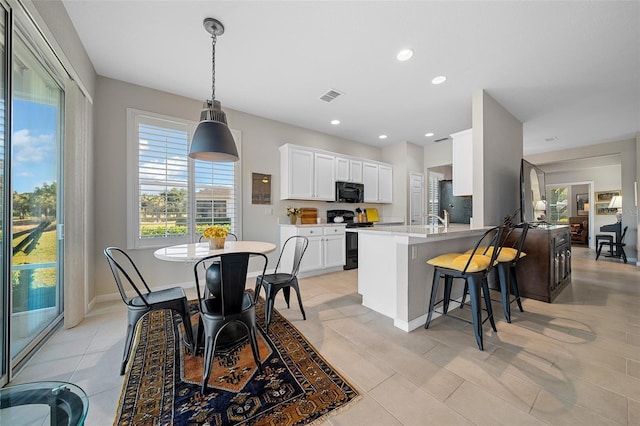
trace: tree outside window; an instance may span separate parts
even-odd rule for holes
[[[549,221],[554,222],[568,223],[569,217],[569,187],[551,187],[549,193]]]

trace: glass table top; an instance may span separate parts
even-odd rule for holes
[[[78,426],[83,425],[88,411],[89,400],[85,392],[78,386],[67,382],[43,381],[8,386],[0,389],[0,425],[4,424],[17,426],[26,425]]]

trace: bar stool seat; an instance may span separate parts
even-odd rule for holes
[[[470,253],[447,253],[430,259],[425,262],[434,267],[434,272],[428,314],[424,327],[428,330],[436,305],[442,304],[442,314],[473,324],[476,341],[479,349],[483,351],[482,323],[488,319],[494,331],[497,331],[494,320],[487,280],[487,276],[491,270],[497,263],[498,246],[503,228],[499,226],[487,230]],[[464,279],[469,290],[472,315],[472,321],[452,315],[448,315],[448,309],[451,298],[451,291],[454,278]],[[437,300],[440,278],[444,278],[444,296],[442,300]],[[487,316],[483,321],[482,317],[481,292],[484,297]],[[487,246],[493,249],[485,255],[479,248],[483,240]],[[485,241],[490,241],[489,245]]]
[[[511,313],[510,306],[515,300],[521,313],[523,312],[516,272],[516,267],[518,260],[528,255],[522,250],[528,231],[529,225],[525,222],[512,227],[503,237],[496,260],[498,263],[496,267],[498,273],[501,295],[501,301],[503,306],[504,316],[508,323],[511,323]],[[511,233],[517,229],[522,229],[520,236],[513,241],[511,247],[505,246],[510,239]],[[479,247],[480,252],[487,255],[491,254],[492,247]],[[464,307],[467,291],[466,284],[460,307]],[[515,296],[511,300],[511,295]],[[470,249],[467,253],[471,252]]]

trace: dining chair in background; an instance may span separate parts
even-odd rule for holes
[[[223,332],[227,338],[240,341],[241,338],[249,338],[255,362],[262,373],[262,369],[257,341],[255,310],[255,305],[250,293],[246,289],[246,281],[248,265],[250,257],[261,259],[264,263],[262,269],[262,275],[266,274],[267,258],[263,253],[241,252],[208,256],[198,261],[194,266],[194,275],[200,313],[196,343],[194,353],[197,353],[198,346],[204,337],[204,362],[202,392],[204,393],[211,370],[211,364]],[[206,285],[213,281],[219,283],[220,289],[219,295],[215,297],[204,297],[205,292],[200,283],[199,271],[204,263],[209,263],[204,276]],[[247,333],[238,333],[238,329],[229,327],[232,323],[240,325]]]
[[[287,239],[283,246],[275,269],[273,273],[260,275],[256,279],[254,302],[258,301],[261,288],[265,287],[265,316],[266,332],[268,332],[269,325],[271,321],[275,300],[277,293],[282,290],[288,309],[290,306],[290,291],[292,287],[295,290],[302,315],[304,320],[306,320],[306,315],[303,306],[298,283],[297,276],[303,256],[309,244],[308,238],[304,236],[292,236]],[[294,251],[291,257],[291,269],[286,272],[282,272],[283,266],[283,254],[287,253],[287,260],[290,249]]]
[[[622,257],[624,263],[626,264],[627,260],[626,253],[624,249],[626,245],[624,241],[628,227],[629,226],[625,226],[622,233],[619,241],[614,241],[614,238],[611,236],[605,236],[601,235],[596,237],[600,237],[601,240],[596,239],[596,261],[600,257],[602,249],[605,245],[609,247],[609,254],[604,257],[613,257],[618,258]],[[602,239],[603,237],[608,239],[604,240]]]
[[[135,263],[125,251],[116,247],[107,247],[104,251],[122,299],[128,309],[128,319],[123,359],[120,375],[124,374],[131,351],[135,329],[138,322],[144,314],[153,310],[170,309],[180,314],[185,331],[187,344],[194,349],[194,342],[188,303],[184,288],[178,287],[151,291]],[[127,291],[134,294],[131,298]]]

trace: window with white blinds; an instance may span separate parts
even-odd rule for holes
[[[439,182],[444,179],[444,174],[436,172],[429,171],[428,176],[428,208],[427,214],[439,215],[439,199],[440,195],[439,190]],[[427,217],[426,224],[433,224],[438,225],[438,221],[437,218],[431,217]]]
[[[224,163],[193,160],[188,157],[189,144],[197,123],[158,115],[129,108],[128,114],[129,140],[129,223],[128,248],[138,248],[170,245],[196,241],[206,227],[215,224],[226,225],[231,232],[238,233],[239,199],[238,185],[239,179],[238,163]],[[237,132],[232,131],[237,143],[238,139]]]

